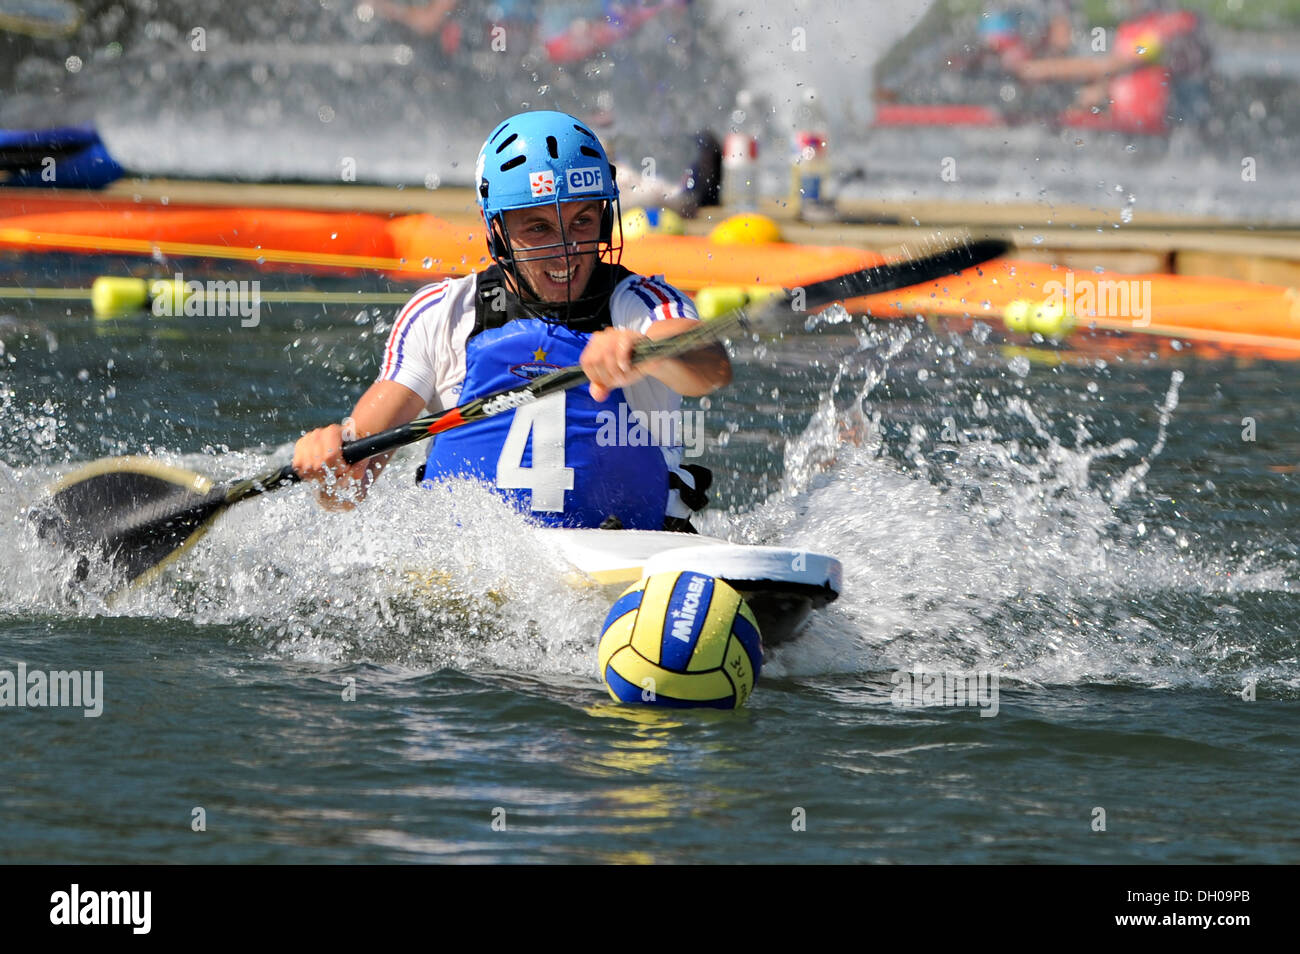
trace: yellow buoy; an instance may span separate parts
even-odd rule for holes
[[[783,241],[780,230],[775,221],[768,217],[757,213],[742,213],[730,217],[717,225],[708,236],[712,242],[723,244],[765,244]]]
[[[1063,303],[1051,300],[1040,302],[1035,302],[1025,299],[1016,299],[1003,308],[1003,319],[1006,327],[1010,330],[1022,333],[1036,333],[1046,338],[1061,339],[1067,336],[1075,325],[1075,317],[1071,309]]]
[[[107,276],[100,276],[93,281],[91,299],[93,313],[96,318],[107,318],[142,310],[148,301],[148,292],[146,283],[144,279]]]
[[[1029,332],[1029,322],[1031,313],[1034,307],[1033,303],[1025,299],[1016,299],[1009,303],[1003,310],[1003,319],[1006,326],[1009,330],[1024,333]]]
[[[784,295],[785,291],[781,286],[754,285],[746,289],[748,304],[759,304],[771,298]]]
[[[1059,302],[1048,301],[1040,305],[1029,315],[1029,328],[1046,338],[1059,339],[1065,338],[1075,326],[1075,319],[1072,310]]]
[[[658,224],[657,231],[662,234],[673,235],[685,235],[685,222],[679,214],[668,208],[658,209]]]
[[[635,240],[651,232],[652,226],[647,212],[642,208],[632,208],[623,213],[621,220],[622,237],[625,242]]]
[[[746,304],[747,300],[745,289],[739,286],[714,286],[702,288],[695,294],[694,299],[697,311],[701,319],[708,320],[742,307]]]

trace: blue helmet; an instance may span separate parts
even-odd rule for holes
[[[487,225],[489,250],[494,260],[507,265],[512,259],[501,216],[511,210],[587,200],[605,200],[600,240],[608,247],[612,244],[613,225],[617,216],[618,191],[615,179],[615,170],[597,136],[574,116],[556,111],[535,111],[518,114],[502,122],[490,135],[478,155],[475,175],[480,205]]]
[[[574,116],[555,111],[533,111],[519,114],[501,123],[491,134],[480,151],[476,167],[480,206],[488,219],[504,211],[566,201],[593,199],[616,200],[618,196],[614,170],[598,138]]]

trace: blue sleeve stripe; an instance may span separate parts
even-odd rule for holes
[[[404,344],[407,336],[420,317],[426,310],[442,301],[446,291],[446,282],[430,290],[428,297],[413,299],[403,310],[390,336],[382,379],[391,380],[401,368],[404,355]]]
[[[653,312],[657,303],[648,295],[642,289],[640,279],[631,283],[629,287],[646,306]]]

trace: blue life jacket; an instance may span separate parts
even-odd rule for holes
[[[598,441],[604,420],[604,437],[611,433],[606,415],[616,415],[625,396],[620,388],[613,391],[607,402],[595,402],[586,384],[434,437],[424,468],[425,479],[463,475],[487,482],[522,512],[549,526],[598,527],[612,516],[626,529],[663,529],[669,483],[668,465],[658,445],[630,446]],[[466,347],[466,372],[459,398],[461,403],[513,386],[556,369],[577,364],[592,333],[611,324],[608,295],[585,314],[563,325],[527,315],[508,294],[504,310],[499,307],[504,278],[499,267],[493,266],[479,275],[476,291],[476,320]],[[631,272],[621,267],[602,265],[590,281],[605,283],[611,289]]]

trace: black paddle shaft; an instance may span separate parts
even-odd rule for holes
[[[1009,242],[997,239],[983,239],[954,245],[927,256],[878,265],[803,286],[803,308],[814,309],[852,298],[891,291],[939,279],[999,257],[1009,251]],[[543,375],[521,386],[490,394],[445,411],[423,416],[401,425],[343,444],[342,459],[350,465],[461,425],[499,414],[535,401],[547,395],[581,385],[587,378],[580,366],[572,366]],[[741,308],[670,338],[642,342],[633,351],[633,364],[677,356],[717,343],[735,330],[764,325],[794,316],[795,295],[788,291],[765,302],[752,314]],[[225,487],[228,505],[301,479],[289,464]]]
[[[999,239],[984,239],[957,245],[924,257],[880,265],[803,286],[803,308],[814,309],[852,298],[891,291],[942,278],[1005,254],[1011,245]],[[521,387],[496,392],[447,411],[438,412],[343,445],[342,456],[349,465],[469,422],[503,413],[553,393],[580,385],[587,378],[580,366],[571,366],[534,379]],[[753,314],[741,308],[673,337],[643,342],[633,350],[633,364],[681,355],[717,343],[735,330],[767,325],[794,316],[795,295],[788,291],[761,304]],[[297,478],[289,466],[281,470],[264,488]]]

